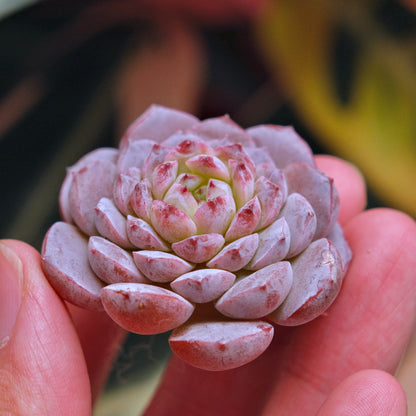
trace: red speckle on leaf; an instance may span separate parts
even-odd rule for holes
[[[208,186],[208,188],[212,190],[216,188],[217,188],[217,186],[213,181],[209,181]]]
[[[215,162],[214,164],[214,159],[210,156],[204,156],[206,155],[202,156],[199,159],[203,167],[204,166],[210,168],[215,168],[216,166]]]
[[[244,163],[241,162],[237,165],[235,173],[237,174],[246,182],[250,181],[252,179],[252,175],[250,171]]]
[[[227,346],[223,343],[218,343],[217,346],[218,344],[218,349],[223,352],[224,351],[226,350]]]
[[[167,178],[174,167],[174,164],[171,162],[167,162],[159,165],[158,165],[157,169],[157,173],[159,178],[159,182],[160,180],[164,180]]]
[[[247,207],[239,212],[239,220],[244,224],[249,223],[251,222],[254,215],[253,209],[251,207]]]
[[[130,296],[129,292],[123,290],[119,290],[115,292],[121,295],[122,295],[125,300],[130,300]]]
[[[196,249],[198,245],[198,241],[195,239],[190,238],[188,243],[191,249]]]
[[[229,254],[232,261],[237,261],[241,259],[241,250],[239,249],[231,249],[233,250],[229,250]]]
[[[293,315],[294,316],[302,313],[302,312],[308,305],[309,304],[317,298],[323,290],[322,288],[320,289],[319,289],[315,295],[309,297],[304,303]]]
[[[163,208],[162,212],[165,219],[167,219],[176,214],[178,210],[177,208],[169,204],[166,204]]]
[[[86,170],[87,172],[87,166],[85,166],[83,167],[77,171],[77,174],[81,174],[85,172]]]
[[[209,209],[213,212],[214,212],[220,208],[220,207],[225,205],[225,201],[220,196],[216,198],[211,200],[208,200],[206,203]]]
[[[271,307],[276,304],[276,298],[274,294],[271,294],[273,295],[267,297],[266,302],[266,306],[267,308]],[[280,299],[280,295],[278,298]]]
[[[176,148],[176,150],[179,152],[177,153],[185,154],[184,155],[193,153],[195,147],[193,142],[190,140],[185,140],[179,144]]]
[[[264,332],[268,333],[272,331],[273,331],[273,327],[269,326],[268,326],[265,324],[260,324],[256,327],[259,329],[263,331]]]

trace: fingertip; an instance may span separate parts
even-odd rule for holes
[[[408,284],[413,284],[416,273],[416,258],[414,254],[416,251],[416,223],[411,217],[404,213],[390,208],[375,208],[363,212],[357,215],[348,222],[344,228],[345,235],[353,251],[360,258],[361,268],[364,270],[369,270],[379,263],[385,262],[388,267],[394,265],[402,271],[402,275],[396,277],[396,280],[406,280]]]
[[[345,416],[407,416],[407,402],[405,393],[403,389],[396,379],[390,374],[380,370],[370,369],[360,371],[350,376],[338,385],[329,396],[319,410],[317,416],[332,416],[335,414],[341,414]]]
[[[340,200],[340,209],[339,220],[341,224],[345,224],[350,219],[365,209],[367,202],[366,186],[364,178],[361,172],[352,164],[346,161],[336,157],[328,155],[317,155],[315,158],[318,168],[325,172],[330,177],[334,179],[335,185],[338,191]]]
[[[10,239],[5,239],[0,241],[14,252],[19,258],[24,259],[28,259],[31,261],[38,262],[40,259],[40,255],[38,251],[34,248],[28,244],[22,241]]]

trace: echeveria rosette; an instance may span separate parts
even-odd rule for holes
[[[68,169],[60,194],[61,222],[55,223],[46,234],[42,250],[42,268],[53,286],[64,299],[83,308],[106,311],[122,328],[141,334],[154,334],[173,330],[169,340],[172,350],[185,361],[204,370],[223,370],[238,367],[256,358],[268,347],[274,335],[275,325],[301,325],[322,314],[336,298],[352,255],[338,222],[339,200],[333,180],[317,169],[310,149],[291,127],[261,125],[244,130],[226,116],[201,121],[187,113],[154,105],[134,122],[121,140],[119,149],[102,148],[89,153]]]

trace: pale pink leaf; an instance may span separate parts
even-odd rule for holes
[[[113,196],[114,202],[120,212],[126,216],[134,213],[131,204],[131,198],[133,191],[135,187],[139,182],[141,178],[140,169],[132,167],[127,170],[126,172],[118,174],[116,178],[114,183]]]
[[[159,251],[147,250],[142,250],[133,252],[134,261],[138,268],[146,277],[155,282],[164,283],[170,282],[181,275],[190,271],[194,268],[194,265],[173,254]]]
[[[97,276],[108,284],[124,282],[129,282],[144,283],[149,281],[139,272],[130,253],[117,245],[99,236],[93,236],[89,238],[88,247],[88,257],[90,265]]]
[[[208,182],[206,192],[206,199],[208,200],[212,200],[221,195],[227,195],[232,198],[233,196],[233,192],[229,184],[223,181],[211,178]],[[235,205],[233,202],[232,206],[234,207],[234,212],[235,210]]]
[[[193,236],[173,244],[172,245],[172,249],[176,254],[184,259],[193,263],[201,263],[206,262],[216,255],[223,246],[225,241],[223,236],[215,233],[204,234]]]
[[[189,173],[182,173],[177,177],[176,182],[183,186],[185,186],[188,190],[192,192],[195,190],[202,184],[203,180],[199,175],[197,175]]]
[[[115,322],[128,331],[144,335],[156,334],[165,332],[177,327],[188,320],[194,310],[194,306],[188,301],[179,295],[169,290],[157,286],[140,283],[118,283],[106,286],[103,290],[101,294],[104,307],[106,311]]]
[[[278,168],[283,168],[288,165],[295,162],[302,162],[314,167],[315,165],[312,151],[308,145],[296,132],[291,126],[259,125],[247,129],[246,131],[254,141],[258,147],[266,147],[268,150],[270,155]]]
[[[153,195],[154,199],[163,199],[164,194],[174,182],[176,178],[178,170],[178,163],[175,159],[174,161],[165,162],[158,165],[154,168],[151,176],[152,190]]]
[[[225,235],[225,241],[231,241],[241,237],[252,233],[256,228],[260,220],[261,216],[261,208],[260,203],[258,197],[254,197],[238,210],[231,223]]]
[[[129,240],[134,246],[138,248],[147,250],[170,251],[170,248],[167,244],[155,231],[148,223],[141,219],[131,216],[127,216],[127,233]]]
[[[236,162],[243,163],[251,172],[255,177],[256,171],[256,165],[245,150],[241,143],[235,143],[231,145],[220,146],[215,149],[215,155],[221,159],[225,164],[230,160],[235,160]],[[251,150],[254,148],[248,148]]]
[[[92,235],[96,234],[95,219],[95,208],[99,200],[103,197],[112,198],[113,184],[115,176],[115,166],[113,162],[105,160],[96,160],[88,163],[80,169],[72,173],[73,176],[68,198],[71,216],[76,224],[82,231],[88,235]]]
[[[90,152],[85,155],[80,159],[72,166],[67,169],[66,175],[60,189],[59,198],[59,203],[60,213],[61,217],[65,222],[72,223],[72,217],[70,212],[69,201],[69,191],[71,187],[72,183],[73,173],[80,169],[90,162],[97,160],[106,160],[116,164],[117,158],[119,153],[117,149],[111,148],[99,148]]]
[[[125,145],[121,148],[120,153],[117,164],[117,173],[123,173],[132,167],[136,168],[141,169],[145,161],[149,155],[153,148],[156,143],[155,141],[142,139],[144,140],[132,141],[127,141]]]
[[[198,154],[213,154],[213,149],[204,142],[201,138],[194,134],[187,132],[176,132],[161,144],[169,147],[173,149],[167,154],[165,161],[174,160],[179,160],[191,157]]]
[[[226,271],[218,269],[199,269],[182,275],[176,279],[171,283],[171,287],[178,293],[190,301],[197,303],[205,303],[210,302],[216,299],[232,286],[235,280],[235,275]]]
[[[191,192],[184,186],[178,183],[174,183],[169,189],[166,193],[163,199],[165,203],[174,206],[185,213],[192,218],[198,208],[198,204],[195,198]]]
[[[292,269],[289,262],[284,261],[269,265],[238,281],[216,302],[215,307],[224,315],[236,319],[257,319],[266,316],[280,306],[288,294],[292,284]]]
[[[352,251],[347,242],[344,235],[341,225],[337,222],[333,229],[327,237],[336,247],[341,257],[343,274],[345,274],[352,259]]]
[[[235,214],[235,203],[233,198],[228,195],[220,195],[207,201],[200,206],[196,212],[193,219],[197,227],[198,233],[203,234],[213,233],[224,234],[231,222]]]
[[[94,273],[89,264],[88,257],[88,239],[76,227],[70,224],[62,222],[56,222],[48,231],[44,239],[41,253],[42,263],[42,268],[47,278],[58,294],[71,303],[86,309],[93,310],[102,310],[102,306],[100,298],[100,291],[104,284]]]
[[[226,246],[213,258],[207,263],[207,267],[224,269],[232,272],[239,270],[248,264],[257,250],[259,238],[258,239],[258,234],[251,234],[234,241]]]
[[[215,156],[209,155],[198,155],[188,159],[185,163],[188,168],[195,173],[206,177],[210,177],[226,181],[228,181],[230,177],[229,171],[227,167],[220,159]]]
[[[239,367],[253,360],[262,354],[270,344],[273,338],[274,330],[271,324],[261,321],[221,321],[219,322],[206,322],[187,324],[174,330],[169,339],[169,343],[173,352],[183,360],[188,363],[198,368],[211,371],[221,371],[228,370]]]
[[[104,237],[123,248],[129,249],[133,247],[127,236],[126,217],[119,212],[113,201],[107,198],[101,198],[95,209],[96,216],[95,221],[95,225],[99,233]]]
[[[280,218],[285,218],[290,230],[290,247],[286,257],[290,258],[300,253],[313,241],[316,232],[317,222],[315,213],[311,205],[306,198],[297,193],[294,193],[289,195],[284,206],[279,215]]]
[[[193,132],[203,139],[214,142],[224,138],[228,139],[232,143],[239,143],[244,146],[251,147],[254,145],[252,138],[237,124],[227,115],[224,116],[206,119],[195,125],[189,130]]]
[[[266,227],[276,220],[287,196],[285,190],[262,176],[256,180],[254,187],[254,193],[259,200],[261,208],[261,215],[260,220],[255,230],[260,230]]]
[[[249,270],[257,270],[282,260],[286,258],[290,245],[290,230],[285,218],[280,218],[275,221],[269,226],[257,234],[259,237],[258,249],[248,265],[244,267]]]
[[[237,161],[233,160],[229,160],[229,165],[231,174],[233,195],[238,209],[245,205],[247,202],[253,198],[254,186],[254,176],[250,169],[242,162]]]
[[[196,234],[197,229],[195,224],[189,216],[183,211],[171,205],[164,202],[165,201],[153,200],[150,216],[152,225],[157,232],[162,238],[170,243],[173,243],[184,239]]]
[[[302,163],[293,163],[285,168],[284,172],[286,176],[289,189],[289,193],[296,192],[304,196],[312,206],[317,218],[317,227],[315,235],[315,239],[325,237],[333,228],[337,220],[339,212],[339,197],[332,178],[330,178],[323,172],[309,165]]]
[[[151,188],[149,180],[146,178],[136,184],[132,192],[130,202],[133,209],[137,216],[146,221],[150,223],[150,215],[153,199]]]
[[[141,167],[142,177],[151,180],[152,174],[154,170],[159,164],[163,163],[167,154],[169,153],[170,149],[164,146],[158,144],[154,144],[152,148],[146,159],[144,161]]]
[[[195,117],[185,112],[168,108],[160,105],[153,105],[133,122],[123,136],[120,146],[122,148],[126,145],[128,141],[135,141],[145,139],[153,140],[160,143],[176,131],[186,129],[199,122],[199,120]]]
[[[268,318],[272,321],[280,325],[294,326],[303,324],[312,320],[323,313],[332,303],[338,294],[342,283],[342,262],[339,253],[334,244],[325,238],[313,242],[307,249],[294,260],[292,264],[293,276],[293,285],[287,297],[280,307],[270,314]]]

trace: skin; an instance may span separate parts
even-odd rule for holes
[[[353,166],[333,157],[321,156],[317,158],[318,166],[334,179],[340,194],[341,206],[340,221],[355,255],[340,295],[326,313],[309,324],[293,328],[277,328],[277,336],[267,351],[255,361],[239,369],[223,372],[207,372],[193,368],[172,356],[154,399],[145,413],[146,416],[171,415],[247,415],[275,416],[296,414],[325,416],[330,415],[355,416],[374,415],[405,416],[407,411],[405,394],[393,375],[404,352],[415,324],[416,223],[405,214],[389,209],[364,210],[366,203],[365,185],[360,174]],[[11,250],[18,257],[23,273],[23,295],[19,313],[9,343],[0,350],[0,414],[25,415],[49,414],[90,415],[92,403],[102,388],[109,369],[126,334],[101,313],[91,313],[65,304],[54,292],[42,274],[38,253],[24,242],[3,241],[3,250]],[[0,261],[0,273],[6,266]]]

